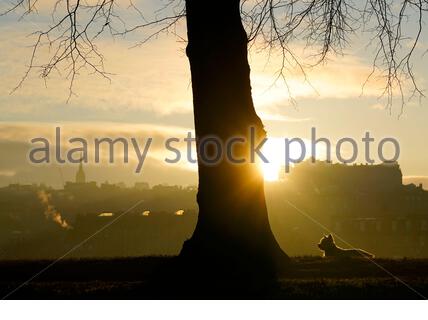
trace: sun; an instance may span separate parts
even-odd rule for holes
[[[262,151],[263,155],[268,159],[269,163],[261,162],[261,168],[265,181],[275,181],[279,180],[284,157],[283,150],[284,152],[283,141],[278,138],[269,138],[263,146]]]
[[[262,169],[264,180],[270,182],[279,180],[279,177],[280,167],[279,167],[274,164],[268,163],[270,164],[262,164]]]

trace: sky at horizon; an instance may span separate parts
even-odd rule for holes
[[[189,131],[193,131],[192,99],[189,66],[184,50],[186,43],[172,35],[160,37],[140,47],[132,48],[138,40],[138,33],[122,38],[102,37],[97,44],[105,59],[107,71],[113,74],[111,83],[95,76],[82,73],[77,80],[74,90],[77,94],[67,104],[68,84],[63,75],[53,74],[46,84],[33,73],[20,89],[10,94],[25,72],[31,53],[31,48],[34,38],[27,35],[39,26],[48,23],[47,14],[42,7],[39,16],[29,16],[18,22],[14,16],[0,18],[0,111],[0,186],[12,183],[45,183],[55,186],[74,179],[76,165],[60,166],[56,164],[37,166],[30,164],[27,159],[31,139],[37,137],[53,137],[55,126],[60,126],[65,139],[78,136],[90,139],[94,137],[136,137],[143,140],[153,136],[156,141],[140,174],[134,174],[135,159],[131,159],[130,164],[100,165],[87,164],[88,180],[118,182],[123,181],[130,185],[138,181],[146,181],[152,184],[197,184],[196,166],[183,161],[176,164],[166,164],[163,160],[166,155],[161,142],[172,136],[183,139]],[[264,122],[270,138],[276,143],[285,137],[299,137],[309,142],[312,127],[316,128],[317,136],[330,139],[333,144],[343,137],[349,137],[359,142],[359,155],[357,162],[364,162],[362,138],[367,130],[375,140],[372,151],[375,156],[377,143],[384,137],[394,137],[399,141],[401,149],[399,162],[407,182],[428,181],[428,156],[426,139],[428,132],[426,121],[428,114],[427,99],[409,101],[400,119],[400,100],[396,99],[391,113],[385,109],[385,100],[378,99],[383,87],[379,81],[371,81],[362,92],[362,85],[371,69],[370,51],[364,45],[364,38],[355,38],[354,45],[347,49],[345,56],[331,57],[328,62],[308,71],[309,84],[304,81],[304,77],[293,69],[289,71],[287,80],[296,105],[290,103],[290,97],[283,82],[274,82],[279,57],[274,55],[268,61],[266,53],[254,48],[249,55],[254,102],[258,113]],[[425,90],[427,84],[428,66],[422,55],[428,47],[426,37],[422,37],[416,54],[415,69],[418,81]],[[185,34],[183,25],[179,25],[180,32]],[[344,148],[345,154],[350,151]]]

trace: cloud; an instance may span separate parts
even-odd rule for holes
[[[279,113],[275,113],[263,112],[264,111],[258,113],[258,115],[263,119],[261,120],[268,121],[287,122],[304,122],[312,120],[309,118],[300,118],[290,117]]]
[[[343,99],[359,97],[362,93],[366,96],[377,96],[381,93],[380,88],[380,82],[375,80],[375,78],[366,85],[363,91],[363,85],[371,71],[371,66],[367,64],[361,59],[354,56],[350,56],[338,57],[326,63],[313,68],[307,69],[305,76],[297,68],[286,70],[285,76],[287,87],[282,80],[278,80],[275,84],[275,74],[277,74],[279,65],[275,58],[271,58],[270,63],[266,65],[267,58],[263,55],[254,57],[252,70],[253,74],[252,79],[254,91],[253,95],[258,106],[271,105],[280,102],[284,104],[291,98],[297,99],[302,98],[313,98],[326,99],[330,98]]]
[[[182,141],[190,131],[193,138],[195,134],[191,128],[144,124],[101,122],[89,122],[85,123],[71,122],[65,122],[63,123],[0,123],[0,140],[3,144],[12,142],[19,143],[23,145],[30,144],[32,139],[41,137],[48,140],[52,149],[56,147],[56,127],[60,128],[61,147],[65,152],[69,149],[80,146],[80,143],[74,144],[68,142],[72,138],[81,138],[87,141],[89,150],[94,147],[94,139],[110,138],[112,139],[123,138],[129,141],[132,138],[136,139],[142,146],[149,138],[153,139],[148,156],[163,160],[165,152],[165,141],[170,138],[177,138],[181,140],[177,147],[184,147],[185,143]],[[130,153],[130,160],[136,161],[136,157],[133,157]],[[103,154],[108,159],[108,151]],[[118,153],[117,156],[122,158],[122,154]],[[93,152],[88,153],[93,157]],[[133,149],[131,144],[130,149]]]
[[[128,41],[114,41],[110,39],[102,39],[96,43],[99,51],[103,53],[105,60],[106,71],[112,74],[110,83],[104,79],[81,70],[78,75],[73,90],[77,95],[73,97],[67,106],[66,103],[70,82],[58,73],[52,73],[46,84],[39,78],[37,73],[31,73],[29,78],[20,89],[11,96],[9,94],[23,76],[31,54],[30,46],[35,39],[27,36],[29,30],[15,31],[3,26],[0,30],[0,43],[2,50],[0,57],[0,70],[2,74],[0,81],[0,96],[7,97],[0,100],[0,109],[2,113],[23,113],[30,114],[62,108],[68,112],[76,107],[96,110],[101,113],[106,110],[121,113],[126,113],[135,110],[142,110],[161,115],[183,113],[192,113],[192,104],[189,67],[184,53],[182,44],[175,42],[173,38],[164,38],[157,40],[142,48],[128,49],[133,44]],[[41,64],[46,61],[47,55],[41,53],[34,64]]]
[[[384,111],[386,108],[386,106],[380,103],[377,103],[373,104],[369,107],[372,109],[376,110],[380,110]]]
[[[10,170],[0,170],[0,176],[9,177],[11,177],[15,175],[16,173],[16,171]]]
[[[12,122],[0,123],[0,140],[13,141],[28,141],[32,138],[37,137],[46,137],[52,140],[55,134],[55,127],[60,126],[65,137],[79,136],[88,139],[92,139],[101,135],[106,136],[128,136],[143,137],[164,138],[185,133],[192,130],[191,128],[171,126],[167,126],[146,124],[124,123],[106,122],[62,122],[54,123],[32,122]]]
[[[70,143],[69,138],[84,138],[88,143],[88,165],[105,170],[109,168],[117,172],[127,172],[126,176],[133,176],[138,164],[138,160],[130,138],[136,139],[142,151],[149,138],[153,139],[142,169],[145,174],[147,167],[155,168],[152,177],[154,181],[168,181],[168,177],[177,175],[181,171],[187,171],[190,175],[183,181],[187,181],[196,174],[197,168],[196,164],[189,164],[186,157],[187,153],[187,145],[184,141],[189,131],[194,138],[194,131],[190,128],[182,127],[130,124],[105,122],[85,123],[70,122],[66,123],[0,123],[0,147],[2,151],[2,157],[0,157],[0,175],[3,181],[37,181],[37,177],[43,181],[43,173],[50,169],[57,173],[55,168],[58,164],[55,158],[56,145],[55,136],[55,126],[61,127],[61,145],[60,152],[63,159],[72,148],[81,147],[81,143]],[[31,145],[30,140],[37,137],[41,137],[49,140],[50,144],[51,164],[32,165],[28,159],[29,150],[39,146],[37,144]],[[110,154],[107,143],[100,147],[100,163],[95,163],[94,152],[94,142],[96,138],[108,138],[112,139],[123,138],[127,141],[129,162],[124,164],[123,157],[123,144],[114,145],[114,165],[109,163]],[[176,155],[165,147],[165,141],[170,138],[176,138],[180,141],[172,145],[181,152],[182,158],[176,164],[166,164],[165,158],[173,159]],[[192,159],[196,158],[194,143],[192,149]],[[67,163],[58,167],[74,166]],[[135,181],[135,177],[130,177],[130,181]]]
[[[0,70],[3,74],[0,80],[0,96],[7,97],[0,100],[0,111],[6,115],[35,114],[40,113],[48,116],[50,112],[61,112],[69,114],[85,108],[102,115],[103,112],[115,112],[122,117],[135,111],[145,111],[150,113],[152,119],[155,115],[192,114],[192,101],[189,65],[184,52],[184,44],[176,42],[174,37],[164,37],[142,47],[130,49],[134,41],[101,38],[96,45],[105,57],[106,70],[113,74],[111,83],[99,77],[87,74],[82,70],[76,80],[74,90],[77,94],[68,105],[64,104],[67,98],[69,82],[58,74],[54,73],[47,83],[47,89],[37,74],[32,74],[23,87],[12,96],[7,96],[24,73],[32,50],[29,46],[35,38],[28,38],[29,29],[19,31],[9,26],[1,26],[0,43],[3,48],[0,61]],[[346,99],[360,96],[363,84],[371,69],[362,59],[352,56],[337,58],[324,65],[308,70],[307,75],[308,83],[297,69],[287,71],[286,76],[289,92],[281,81],[274,83],[280,56],[271,56],[267,65],[268,57],[264,53],[258,54],[253,53],[251,58],[253,96],[256,108],[270,120],[275,117],[278,119],[285,114],[276,112],[272,113],[267,108],[289,104],[290,94],[295,98],[335,98]],[[380,84],[373,81],[366,86],[364,93],[368,96],[378,96]],[[42,54],[37,58],[37,64],[46,61],[46,56]]]

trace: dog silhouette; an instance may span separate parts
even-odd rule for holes
[[[361,249],[344,249],[339,247],[335,244],[333,236],[330,233],[328,236],[324,236],[320,241],[318,245],[319,249],[324,250],[324,257],[343,257],[374,258],[375,256],[368,252]]]

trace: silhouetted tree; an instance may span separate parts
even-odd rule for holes
[[[261,120],[255,111],[251,95],[250,70],[247,55],[249,44],[259,44],[269,50],[278,50],[282,57],[277,77],[286,81],[288,69],[298,66],[303,73],[308,66],[292,49],[291,43],[308,46],[317,60],[311,65],[322,63],[330,54],[340,54],[356,31],[368,31],[371,35],[371,45],[375,47],[372,75],[377,73],[384,77],[389,108],[396,93],[405,101],[406,89],[410,88],[410,95],[423,95],[416,83],[412,68],[412,61],[423,26],[423,16],[428,9],[428,0],[368,0],[359,2],[348,0],[219,0],[215,1],[191,0],[175,0],[163,1],[153,20],[145,21],[142,10],[130,0],[56,0],[53,6],[53,22],[47,30],[36,31],[37,38],[28,70],[17,89],[33,69],[39,71],[42,78],[47,78],[54,69],[64,69],[70,82],[70,97],[73,93],[73,83],[78,72],[85,68],[103,77],[109,77],[103,66],[103,57],[96,46],[96,40],[101,34],[109,32],[114,36],[121,36],[140,30],[147,30],[141,44],[162,33],[175,33],[177,23],[184,18],[187,23],[187,53],[190,63],[193,93],[195,127],[198,145],[202,138],[214,135],[226,140],[234,136],[249,137],[249,128],[253,127],[259,142],[266,136]],[[285,261],[286,257],[277,244],[270,229],[264,195],[263,178],[256,163],[235,165],[222,160],[218,166],[208,166],[201,162],[201,153],[198,149],[199,165],[199,191],[197,197],[199,208],[199,219],[193,237],[185,243],[181,255],[195,261],[217,261],[219,270],[238,274],[245,264],[247,273],[271,274],[275,261]],[[140,15],[142,23],[128,28],[121,17],[121,3]],[[17,0],[4,14],[23,8],[24,16],[36,11],[38,0]],[[51,47],[50,59],[40,66],[34,63],[39,50],[45,46]],[[246,142],[236,149],[236,154],[249,159],[250,142]],[[404,31],[404,25],[411,25],[410,32]]]

